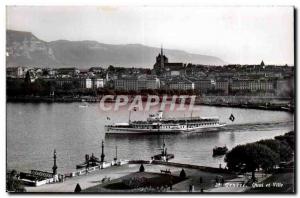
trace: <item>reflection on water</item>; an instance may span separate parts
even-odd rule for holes
[[[235,141],[235,133],[231,132],[230,135],[230,141],[233,142]]]
[[[286,112],[266,111],[262,110],[201,106],[199,112],[193,112],[194,116],[198,115],[205,116],[219,116],[221,122],[227,122],[229,125],[217,131],[205,133],[194,133],[171,135],[138,135],[134,134],[126,135],[105,135],[104,130],[104,125],[114,122],[127,122],[129,113],[125,107],[116,112],[102,112],[97,104],[91,104],[86,108],[78,108],[79,103],[61,104],[25,104],[7,103],[7,167],[22,170],[38,169],[50,171],[52,167],[52,153],[55,148],[57,151],[59,172],[68,172],[74,170],[76,165],[84,161],[84,155],[93,153],[97,156],[100,156],[101,150],[101,140],[105,139],[105,150],[106,160],[112,160],[115,155],[115,146],[118,146],[118,158],[127,159],[142,159],[147,160],[154,154],[159,153],[164,137],[169,153],[175,154],[174,162],[188,163],[201,165],[218,166],[223,162],[223,157],[212,158],[212,150],[214,146],[221,146],[225,145],[230,149],[236,145],[268,138],[283,134],[293,129],[293,115]],[[132,113],[131,120],[145,120],[150,112],[141,111]],[[167,112],[169,117],[190,116],[190,112]],[[227,119],[233,113],[236,119],[233,123]],[[153,108],[151,113],[159,109]],[[111,120],[106,120],[108,116]]]

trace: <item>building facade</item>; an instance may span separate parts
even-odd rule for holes
[[[216,90],[220,90],[224,92],[225,95],[228,95],[229,91],[229,81],[224,79],[224,80],[219,79],[221,80],[216,80],[215,88]]]
[[[197,90],[201,92],[202,93],[206,93],[207,91],[212,89],[213,85],[211,80],[209,79],[205,79],[201,80],[198,80],[194,81],[195,86],[195,90]]]
[[[92,78],[92,88],[95,89],[99,88],[103,88],[105,84],[105,80],[101,78]]]
[[[57,74],[64,75],[76,76],[77,75],[80,73],[80,70],[75,67],[67,67],[65,68],[60,68],[56,70],[57,72]]]
[[[119,78],[115,80],[114,81],[114,88],[117,90],[123,90],[128,91],[132,90],[139,91],[145,89],[159,89],[160,87],[160,81],[158,78],[151,76],[146,76],[142,75],[144,76],[134,77],[129,77]]]
[[[25,73],[22,67],[7,67],[6,70],[6,75],[9,77],[14,77],[19,78],[24,77]]]
[[[194,82],[187,80],[175,80],[168,83],[168,85],[169,89],[184,90],[193,90],[195,89],[195,85]]]
[[[88,78],[46,78],[45,81],[54,82],[56,86],[56,87],[61,88],[74,88],[87,89],[91,89],[96,87],[97,86],[93,84],[96,82],[94,79]]]
[[[274,81],[265,79],[233,79],[231,83],[231,90],[236,91],[260,91],[267,92],[274,91],[276,87]]]

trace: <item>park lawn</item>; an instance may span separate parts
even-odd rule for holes
[[[121,191],[125,192],[127,191],[129,192],[137,188],[143,188],[147,187],[156,188],[165,187],[169,187],[170,183],[173,185],[180,182],[184,180],[177,176],[166,174],[157,173],[149,172],[135,172],[109,182],[98,185],[84,190],[84,192],[116,192]],[[130,183],[129,185],[129,181],[134,181]]]
[[[131,189],[145,187],[150,187],[155,188],[164,186],[168,186],[172,183],[173,184],[175,184],[183,180],[177,176],[165,174],[146,172],[136,172],[138,173],[133,173],[123,177],[119,182],[111,184],[106,185],[105,188],[112,189],[116,189],[116,190],[120,187],[123,189]],[[133,181],[131,185],[130,186],[129,181]]]
[[[295,192],[294,189],[294,172],[291,172],[287,173],[276,173],[271,176],[262,182],[261,182],[263,185],[263,187],[252,188],[246,191],[248,193],[291,193]],[[275,187],[274,188],[273,183],[281,183],[284,185],[281,187]],[[271,184],[271,187],[266,187],[267,184]]]

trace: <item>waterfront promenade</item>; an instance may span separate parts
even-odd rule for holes
[[[62,183],[58,183],[48,184],[42,186],[36,187],[26,187],[27,192],[74,192],[75,186],[76,188],[77,183],[79,183],[82,189],[85,189],[96,185],[100,183],[103,178],[108,177],[112,179],[115,179],[121,177],[130,173],[131,172],[138,171],[139,167],[139,165],[135,164],[125,164],[127,165],[119,166],[113,166],[106,169],[103,169],[92,172],[81,176],[75,177],[68,179]]]
[[[118,190],[111,190],[103,188],[102,178],[110,178],[111,182],[117,179],[125,176],[139,171],[140,164],[126,164],[121,166],[115,166],[93,172],[86,175],[76,177],[68,179],[62,183],[47,184],[42,186],[36,187],[26,187],[26,192],[73,192],[78,182],[80,185],[82,190],[87,193],[92,192],[118,192]],[[188,168],[184,168],[188,179],[173,185],[172,190],[167,190],[167,192],[188,192],[190,185],[194,185],[194,192],[199,192],[204,188],[204,192],[208,189],[214,187],[216,177],[224,177],[225,180],[229,180],[234,178],[237,176],[233,174],[221,173],[215,173],[203,171],[198,169]],[[161,173],[161,170],[169,169],[173,176],[174,175],[178,176],[182,168],[173,166],[165,165],[144,164],[145,172],[154,173]],[[202,177],[202,182],[199,181],[200,177]],[[127,191],[121,190],[119,192],[125,192]]]

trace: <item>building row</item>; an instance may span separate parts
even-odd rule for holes
[[[276,94],[282,90],[293,89],[293,79],[248,79],[244,78],[228,79],[211,79],[193,80],[181,78],[175,78],[169,79],[159,78],[151,76],[151,77],[144,76],[142,77],[133,77],[114,79],[114,89],[119,90],[131,91],[129,90],[139,91],[145,89],[162,89],[169,90],[167,89],[184,90],[194,90],[205,94],[213,91],[217,91],[221,92],[226,95],[232,92],[259,92],[272,93]]]
[[[61,88],[75,88],[88,89],[92,89],[103,88],[105,84],[105,80],[104,79],[94,78],[48,78],[44,79],[46,82],[50,82],[54,84],[55,84],[56,87]]]
[[[6,69],[6,73],[7,77],[22,78],[24,78],[27,72],[28,71],[32,73],[37,76],[45,78],[61,78],[80,77],[87,77],[102,76],[105,74],[105,70],[103,68],[99,67],[92,67],[89,69],[79,69],[75,67],[55,68],[34,68],[24,67],[18,66],[20,67],[7,67]]]
[[[146,89],[159,89],[160,87],[160,81],[157,77],[153,76],[142,75],[140,76],[128,77],[120,78],[113,80],[114,88],[116,90],[122,90],[129,91],[131,90],[138,91]]]

